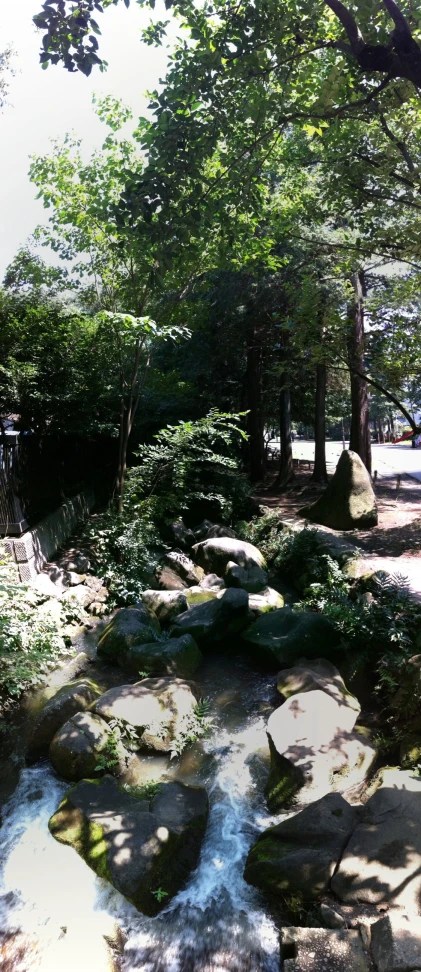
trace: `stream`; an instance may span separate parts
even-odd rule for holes
[[[132,972],[279,972],[279,933],[259,893],[245,883],[242,876],[247,852],[259,832],[271,823],[263,798],[267,718],[275,703],[274,677],[255,673],[239,656],[207,658],[197,677],[202,695],[210,698],[213,729],[208,738],[190,748],[181,759],[171,763],[162,757],[149,757],[137,762],[144,778],[158,778],[162,774],[188,782],[206,784],[212,809],[198,867],[184,887],[161,914],[153,919],[142,916],[122,896],[92,872],[72,848],[57,843],[48,832],[48,821],[69,786],[59,779],[47,761],[21,770],[16,790],[3,807],[0,858],[0,949],[2,972]],[[95,678],[99,672],[87,672]]]

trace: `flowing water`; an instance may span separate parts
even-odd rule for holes
[[[266,746],[265,723],[273,701],[274,679],[254,673],[240,659],[210,659],[200,673],[201,694],[210,696],[215,725],[211,736],[183,759],[177,769],[168,768],[181,779],[206,783],[211,803],[209,823],[198,866],[185,887],[156,919],[145,918],[88,868],[72,848],[58,844],[48,833],[48,820],[67,788],[47,763],[22,769],[17,789],[4,808],[0,856],[0,924],[2,939],[2,972],[104,972],[113,967],[124,972],[279,972],[279,934],[258,892],[246,885],[242,877],[247,850],[259,831],[271,823],[264,806],[262,768]],[[125,946],[116,949],[115,965],[110,964],[109,943],[119,941]]]

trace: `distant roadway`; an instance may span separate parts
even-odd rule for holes
[[[405,472],[421,482],[421,448],[412,449],[410,444],[376,444],[372,443],[372,470],[377,472],[379,478],[388,477]],[[293,443],[293,454],[294,458],[314,460],[314,441],[295,439]],[[343,441],[327,441],[326,446],[326,454],[329,472],[333,472],[335,466],[343,448]],[[279,448],[279,442],[273,442],[269,444],[271,448]]]

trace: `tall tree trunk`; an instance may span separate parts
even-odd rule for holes
[[[325,442],[326,424],[326,365],[322,363],[317,365],[316,372],[315,424],[315,452],[314,469],[312,477],[313,482],[322,483],[327,483],[326,454]]]
[[[395,432],[395,428],[394,419],[392,411],[389,411],[389,418],[390,426],[392,434]]]
[[[280,405],[280,468],[277,483],[281,488],[293,480],[294,473],[292,447],[291,424],[291,407],[290,388],[288,382],[288,374],[284,370],[281,374]]]
[[[350,305],[348,317],[348,357],[350,369],[352,410],[349,448],[360,456],[368,471],[371,475],[371,441],[369,421],[369,406],[367,384],[356,372],[364,372],[364,280],[362,272],[357,272],[352,275],[352,282],[354,290],[354,299]]]
[[[253,483],[263,478],[265,470],[265,455],[261,401],[262,353],[262,346],[258,328],[251,317],[249,324],[247,336],[247,407],[249,411],[247,418],[247,430],[249,437],[249,454],[250,478]]]

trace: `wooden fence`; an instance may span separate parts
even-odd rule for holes
[[[19,436],[14,434],[0,436],[0,535],[14,536],[19,535],[27,528],[27,524],[18,494],[19,468]]]

